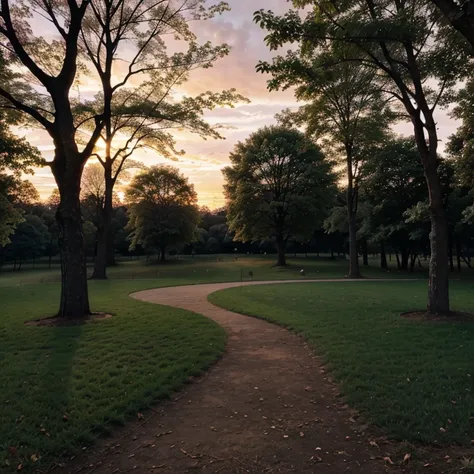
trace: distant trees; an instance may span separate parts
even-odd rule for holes
[[[228,203],[228,220],[230,230],[235,232],[236,239],[241,240],[272,239],[275,243],[278,255],[277,264],[281,266],[286,265],[285,248],[290,237],[310,237],[316,226],[324,220],[325,214],[333,199],[335,177],[332,171],[332,164],[315,144],[300,132],[283,127],[265,127],[252,134],[246,141],[237,144],[230,156],[231,166],[224,168],[225,190]]]
[[[163,262],[166,257],[166,251],[193,241],[199,221],[199,211],[197,205],[197,196],[193,186],[177,169],[170,166],[155,166],[135,176],[126,191],[126,201],[129,207],[129,221],[127,227],[130,232],[131,247],[134,248],[139,245],[148,252],[158,251]]]
[[[270,90],[295,86],[296,98],[308,103],[295,112],[285,111],[279,118],[282,123],[293,124],[305,127],[307,134],[315,139],[328,155],[340,157],[340,161],[344,164],[347,181],[346,190],[346,206],[347,226],[349,233],[349,278],[360,278],[357,236],[357,215],[359,195],[359,174],[364,160],[373,152],[372,148],[383,139],[383,135],[389,126],[391,115],[373,69],[362,64],[349,61],[348,56],[336,48],[330,49],[324,55],[310,48],[302,48],[298,51],[289,53],[287,57],[278,56],[270,63],[263,62],[256,66],[258,70],[273,74],[269,84]],[[326,68],[324,64],[333,64]]]
[[[21,173],[32,173],[32,167],[41,165],[43,161],[38,150],[30,145],[24,138],[20,138],[10,131],[10,127],[17,122],[15,116],[0,112],[0,247],[4,246],[10,242],[10,236],[14,233],[16,226],[23,221],[23,205],[37,198],[37,193],[34,187],[29,182],[21,180]]]
[[[387,245],[395,251],[399,269],[404,270],[412,269],[416,258],[420,252],[420,240],[430,234],[421,232],[424,225],[415,225],[410,222],[406,213],[420,202],[425,202],[427,198],[426,187],[422,165],[414,138],[391,137],[364,163],[361,172],[361,177],[363,194],[362,198],[361,233],[365,239],[380,246],[382,267],[386,267],[384,260],[385,249]]]
[[[464,40],[446,23],[431,1],[364,0],[360,2],[312,0],[294,0],[294,5],[300,8],[308,7],[312,10],[305,16],[293,10],[282,16],[277,16],[270,11],[260,11],[255,14],[255,21],[269,32],[266,38],[267,43],[272,50],[288,42],[300,43],[302,50],[316,51],[321,58],[330,47],[346,52],[344,61],[366,65],[376,71],[376,77],[386,98],[396,104],[399,113],[411,121],[428,188],[431,227],[430,238],[430,266],[427,310],[432,313],[449,313],[448,223],[444,206],[443,190],[438,172],[438,135],[435,116],[436,109],[448,103],[451,98],[458,80],[468,75],[470,66]],[[319,65],[323,68],[331,68],[340,62],[329,62]],[[293,52],[287,53],[290,60]]]
[[[225,2],[207,6],[205,0],[161,1],[128,0],[34,1],[20,3],[4,0],[0,9],[0,42],[6,54],[0,56],[1,69],[0,106],[16,110],[30,124],[34,122],[49,134],[54,144],[54,158],[49,164],[59,189],[60,200],[57,213],[62,263],[61,301],[58,315],[64,317],[82,317],[90,313],[80,202],[80,187],[82,171],[88,159],[95,153],[103,165],[106,182],[106,192],[98,258],[101,267],[96,276],[104,279],[107,238],[114,180],[122,168],[123,162],[139,144],[156,145],[165,135],[160,127],[172,117],[181,116],[173,122],[185,126],[187,120],[220,103],[231,105],[236,95],[232,90],[217,96],[208,91],[194,100],[184,97],[177,107],[173,108],[173,87],[182,83],[190,69],[189,65],[210,67],[215,60],[226,55],[229,49],[227,45],[214,46],[209,42],[199,45],[189,26],[189,22],[208,19],[229,9]],[[101,85],[94,101],[84,100],[80,91],[81,77],[85,70]],[[167,37],[188,44],[186,50],[167,55]],[[52,29],[47,39],[41,34],[32,18],[42,17]],[[127,134],[125,147],[112,142],[116,133]],[[105,154],[98,154],[96,144],[101,136],[106,144]]]

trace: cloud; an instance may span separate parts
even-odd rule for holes
[[[268,76],[257,73],[255,67],[260,60],[270,60],[275,53],[269,51],[264,42],[265,33],[253,21],[253,13],[260,9],[270,9],[276,13],[283,13],[289,10],[291,4],[286,0],[227,0],[233,11],[208,21],[194,23],[192,27],[200,43],[211,41],[214,45],[226,43],[231,46],[231,53],[212,68],[193,72],[189,81],[180,88],[178,92],[192,96],[209,90],[215,92],[236,87],[238,92],[251,100],[251,104],[239,104],[234,108],[217,109],[206,113],[206,119],[213,125],[222,123],[232,127],[221,131],[226,140],[203,139],[188,132],[176,132],[177,148],[186,150],[186,154],[176,162],[171,162],[151,151],[137,153],[136,159],[141,160],[148,165],[163,163],[175,165],[194,183],[199,196],[200,203],[215,207],[224,205],[222,190],[223,180],[221,170],[228,162],[229,153],[238,141],[244,140],[253,132],[263,126],[275,123],[274,115],[283,109],[297,106],[291,90],[270,93],[267,89]],[[38,130],[28,131],[28,140],[38,147],[49,160],[53,155],[53,145],[46,132]],[[439,111],[436,116],[440,138],[440,149],[442,150],[447,137],[455,131],[457,124],[448,116],[446,111]],[[54,180],[49,169],[43,169],[30,179],[38,187],[42,197],[47,197],[54,187]],[[409,135],[413,133],[412,124],[399,124],[394,128],[397,132]],[[87,97],[95,91],[93,81],[87,78]],[[125,64],[118,67],[116,73],[121,68],[126,68]]]

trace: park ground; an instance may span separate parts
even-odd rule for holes
[[[148,416],[148,410],[207,369],[223,355],[226,345],[226,332],[212,320],[186,310],[147,303],[130,298],[129,294],[144,289],[204,283],[266,280],[343,278],[347,262],[314,257],[290,259],[288,269],[272,268],[272,257],[214,256],[181,259],[164,265],[141,261],[125,261],[110,270],[110,281],[89,283],[93,310],[110,312],[114,317],[82,326],[47,328],[25,326],[23,322],[52,315],[57,307],[59,274],[57,266],[50,269],[42,261],[20,272],[3,271],[0,277],[0,377],[3,386],[0,396],[0,462],[2,471],[47,472],[105,435],[115,432],[128,421]],[[448,454],[445,473],[458,467],[464,471],[471,469],[470,451],[474,433],[474,390],[472,362],[474,355],[474,323],[421,322],[401,319],[400,312],[423,308],[426,296],[425,268],[411,274],[381,271],[373,263],[364,273],[368,278],[395,278],[401,281],[305,283],[234,288],[210,295],[211,302],[234,311],[268,320],[291,329],[303,337],[339,386],[340,397],[390,439],[407,441],[415,446],[435,446]],[[468,271],[454,275],[451,286],[454,310],[474,312],[472,293],[474,278]]]

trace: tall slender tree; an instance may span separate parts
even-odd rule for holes
[[[104,153],[95,153],[104,170],[105,187],[100,226],[98,230],[98,245],[93,278],[102,279],[106,278],[107,251],[112,211],[113,188],[128,158],[139,148],[148,147],[161,154],[167,155],[173,152],[174,139],[165,129],[183,127],[204,136],[218,136],[217,131],[202,120],[203,111],[221,105],[231,105],[242,98],[232,90],[216,94],[210,91],[193,98],[185,97],[179,101],[176,97],[176,88],[183,85],[192,70],[212,67],[213,63],[228,54],[229,48],[226,44],[214,46],[209,42],[199,45],[189,26],[191,21],[208,19],[227,10],[229,6],[223,2],[207,7],[204,0],[93,0],[81,28],[81,45],[87,61],[92,63],[98,75],[102,90],[93,108],[103,111],[104,128],[101,135],[105,145]],[[169,53],[170,37],[187,46],[176,53]],[[128,67],[123,67],[124,62],[128,63]]]
[[[432,2],[425,0],[367,0],[356,2],[345,0],[294,0],[294,6],[313,6],[304,19],[295,10],[281,17],[262,11],[256,13],[255,20],[269,31],[267,42],[273,49],[289,41],[301,43],[304,47],[317,48],[324,53],[325,49],[331,45],[350,50],[351,55],[343,60],[365,64],[375,70],[384,83],[384,90],[387,96],[396,99],[413,126],[416,141],[428,187],[431,222],[431,253],[427,310],[432,313],[449,313],[449,299],[448,236],[443,192],[438,171],[438,135],[435,114],[437,108],[448,103],[458,80],[468,73],[469,65],[464,41],[443,19]]]
[[[304,126],[309,134],[320,141],[327,154],[342,156],[347,181],[346,192],[346,210],[349,233],[349,269],[347,277],[356,278],[361,277],[358,254],[357,229],[357,218],[359,179],[360,168],[371,147],[380,140],[388,126],[391,116],[384,100],[373,70],[359,63],[339,61],[339,52],[332,50],[321,56],[308,49],[289,53],[286,57],[277,56],[271,64],[263,62],[258,65],[258,70],[272,74],[273,79],[269,81],[269,89],[296,87],[296,98],[308,103],[296,112],[287,111],[279,117],[281,121]],[[320,67],[333,63],[334,66]]]

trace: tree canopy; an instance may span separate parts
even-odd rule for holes
[[[129,207],[129,222],[127,226],[130,231],[131,248],[135,248],[139,245],[149,252],[158,251],[161,255],[161,260],[165,260],[167,249],[176,248],[186,243],[192,242],[199,222],[199,210],[197,206],[197,195],[192,184],[175,168],[168,166],[154,166],[149,169],[135,176],[126,191],[126,201]]]
[[[243,240],[272,239],[276,242],[278,253],[278,265],[285,265],[285,247],[289,237],[309,238],[317,224],[322,222],[333,197],[335,176],[332,172],[332,163],[326,159],[320,148],[300,132],[280,126],[262,128],[250,136],[246,141],[237,144],[230,156],[231,166],[224,168],[225,190],[228,206],[228,219],[230,230],[235,232],[236,238]]]

